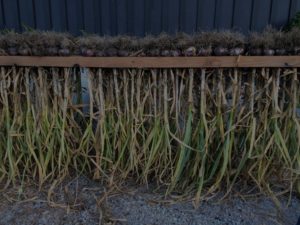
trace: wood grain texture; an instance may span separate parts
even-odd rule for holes
[[[19,66],[30,66],[53,67],[72,67],[77,66],[84,67],[107,68],[218,68],[241,67],[245,68],[274,67],[300,67],[300,56],[245,56],[235,57],[233,56],[217,57],[212,56],[208,57],[84,57],[80,56],[60,57],[44,57],[22,56],[0,56],[0,66],[10,66],[14,65]]]

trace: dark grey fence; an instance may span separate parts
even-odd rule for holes
[[[190,33],[198,30],[223,29],[234,28],[246,32],[249,30],[261,30],[268,24],[278,27],[285,25],[300,9],[300,0],[0,0],[0,29],[5,29],[24,30],[24,27],[30,27],[35,29],[63,31],[68,31],[74,34],[80,34],[81,30],[88,33],[109,34],[107,35],[127,34],[144,35],[150,33],[155,34],[165,31],[171,33],[178,31],[182,31]]]

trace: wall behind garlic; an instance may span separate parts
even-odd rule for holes
[[[30,28],[44,30],[68,31],[73,34],[78,35],[83,32],[92,33],[97,33],[101,35],[111,35],[126,34],[142,36],[148,34],[157,34],[163,31],[170,33],[181,31],[192,33],[198,30],[225,29],[234,29],[245,32],[251,30],[255,30],[259,31],[269,24],[279,28],[285,25],[300,9],[300,0],[0,0],[0,29],[13,29],[19,31]]]

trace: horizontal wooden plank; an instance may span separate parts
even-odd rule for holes
[[[84,57],[80,56],[60,57],[46,57],[24,56],[0,56],[0,66],[9,66],[13,65],[20,66],[49,67],[72,67],[77,66],[84,67],[107,68],[208,68],[249,67],[255,68],[262,67],[300,67],[300,56],[241,56],[237,57],[233,56],[215,57],[217,56],[203,57]]]

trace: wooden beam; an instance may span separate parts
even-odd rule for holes
[[[80,56],[60,57],[52,57],[44,56],[46,57],[24,56],[0,56],[0,66],[13,66],[11,65],[22,66],[47,67],[72,67],[77,66],[84,67],[107,68],[218,68],[241,67],[245,68],[274,67],[300,67],[300,56],[229,56],[219,57],[215,56],[205,57],[84,57]]]

